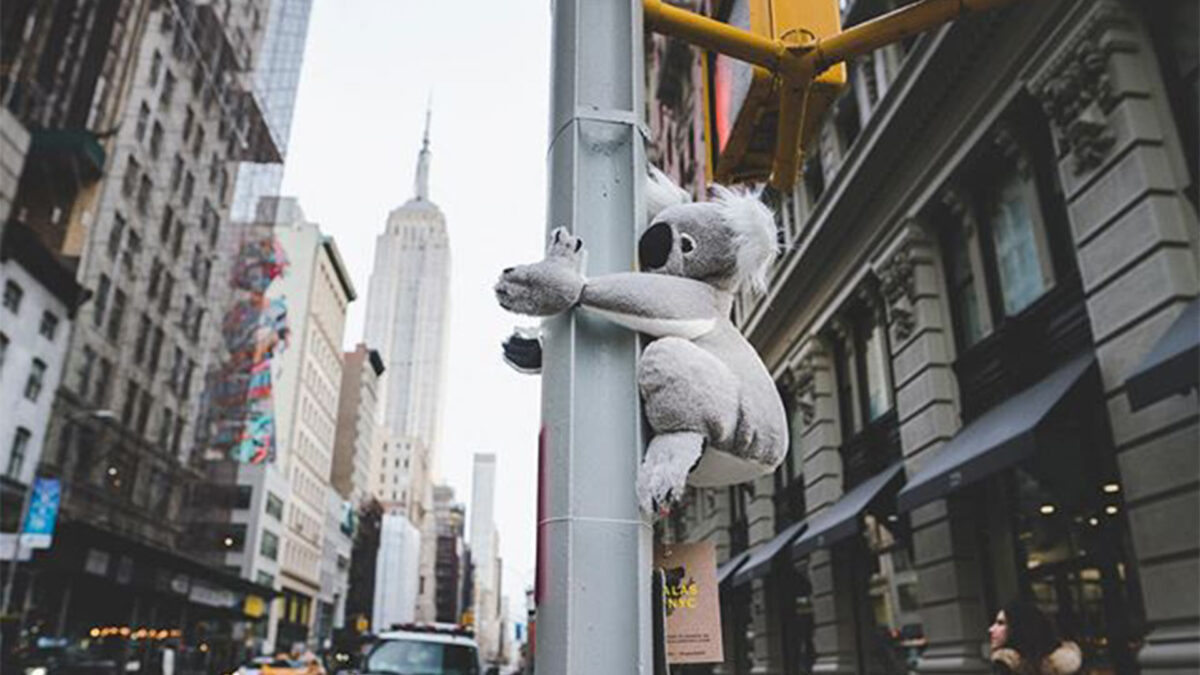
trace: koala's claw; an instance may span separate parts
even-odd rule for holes
[[[693,432],[670,432],[656,435],[651,441],[638,473],[636,492],[642,512],[660,517],[667,514],[673,504],[683,498],[686,490],[687,477],[701,454],[704,443],[704,435]]]
[[[575,269],[579,269],[583,254],[583,240],[573,235],[564,227],[559,227],[552,231],[546,254],[546,262],[559,261],[571,264]]]

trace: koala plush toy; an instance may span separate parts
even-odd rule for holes
[[[653,432],[637,477],[637,494],[642,509],[651,515],[664,512],[684,494],[685,486],[712,487],[743,482],[772,472],[784,458],[788,443],[786,415],[779,394],[762,360],[730,320],[733,295],[746,285],[762,292],[777,250],[774,214],[753,195],[714,185],[712,201],[688,203],[688,195],[653,167],[647,187],[649,224],[638,243],[639,272],[616,273],[590,278],[581,273],[585,252],[582,241],[560,227],[552,233],[546,256],[541,262],[505,269],[494,289],[499,303],[507,310],[531,316],[551,316],[577,307],[652,338],[641,354],[637,377],[646,417]]]

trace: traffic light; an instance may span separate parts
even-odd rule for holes
[[[789,88],[784,80],[766,68],[714,51],[706,61],[707,109],[709,166],[713,167],[711,178],[719,182],[767,179],[771,175],[778,151],[789,151],[778,146],[780,131],[789,127],[798,128],[799,147],[790,151],[814,147],[821,119],[846,84],[846,66],[840,62],[819,73],[807,86]],[[799,45],[840,33],[840,8],[837,0],[727,0],[720,15],[728,25],[781,43]],[[802,103],[795,106],[780,106],[784,96],[791,96]],[[781,107],[786,110],[787,119],[780,120]],[[793,177],[781,177],[788,185]]]

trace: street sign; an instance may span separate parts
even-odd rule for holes
[[[654,566],[663,571],[662,595],[661,599],[665,616],[665,640],[668,664],[718,663],[724,661],[714,543],[708,541],[661,545],[656,552]]]
[[[33,486],[27,514],[21,536],[21,546],[32,549],[50,547],[52,540],[61,498],[61,490],[60,481],[55,478],[36,478]]]

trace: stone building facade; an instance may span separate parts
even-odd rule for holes
[[[781,255],[766,296],[742,299],[734,314],[778,381],[792,420],[792,451],[775,475],[727,489],[695,491],[660,531],[666,539],[710,539],[718,543],[727,660],[716,673],[828,673],[987,672],[985,637],[993,613],[1011,597],[1032,596],[1085,651],[1087,672],[1183,673],[1200,668],[1200,522],[1196,372],[1169,379],[1152,367],[1164,352],[1195,355],[1197,336],[1197,12],[1191,3],[1055,0],[974,16],[851,64],[849,86],[830,114],[796,191],[780,199]],[[889,7],[861,1],[846,4],[844,24],[854,24]]]

